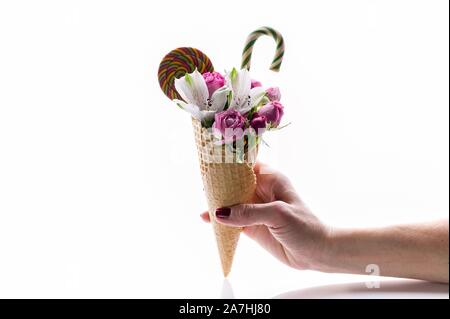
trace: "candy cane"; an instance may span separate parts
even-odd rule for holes
[[[248,37],[245,43],[245,46],[242,55],[242,60],[241,69],[245,68],[249,70],[250,69],[252,50],[253,52],[253,47],[257,39],[262,35],[267,35],[273,37],[277,45],[275,55],[270,67],[270,70],[278,72],[280,68],[282,61],[284,53],[284,42],[283,38],[280,33],[272,28],[268,27],[262,27],[252,32]]]

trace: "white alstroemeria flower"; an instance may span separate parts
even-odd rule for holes
[[[242,114],[246,113],[259,104],[265,95],[265,90],[261,87],[256,87],[251,90],[251,79],[248,69],[243,69],[240,71],[238,71],[234,68],[231,72],[226,75],[227,86],[231,88],[232,92],[232,97],[229,108],[233,108],[237,110]]]
[[[174,101],[177,105],[191,114],[195,118],[200,121],[209,120],[213,118],[216,113],[222,111],[225,106],[229,89],[225,86],[215,91],[210,98],[206,83],[202,75],[196,69],[193,73],[187,74],[183,77],[179,79],[175,79],[175,88],[184,101],[175,99]]]

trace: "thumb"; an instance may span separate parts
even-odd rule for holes
[[[244,204],[233,206],[229,208],[228,207],[218,208],[215,213],[216,219],[217,222],[225,225],[232,226],[241,227],[259,225],[265,225],[271,227],[279,227],[284,222],[287,210],[286,209],[286,203],[279,201],[260,204]]]

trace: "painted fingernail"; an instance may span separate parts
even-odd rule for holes
[[[217,218],[222,218],[222,219],[230,217],[231,209],[227,207],[223,207],[221,208],[217,208],[215,214]]]

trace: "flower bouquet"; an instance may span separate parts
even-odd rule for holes
[[[251,78],[249,70],[253,46],[257,38],[262,35],[268,35],[274,38],[277,44],[277,49],[270,70],[279,71],[284,52],[284,42],[282,36],[272,28],[264,27],[251,33],[247,39],[243,53],[241,70],[234,68],[223,74],[215,71],[209,58],[198,49],[185,47],[176,49],[165,56],[160,65],[158,74],[160,85],[165,94],[176,103],[178,107],[190,113],[197,147],[204,189],[219,251],[224,275],[229,274],[241,229],[216,223],[214,214],[217,208],[252,202],[254,198],[256,186],[256,176],[252,170],[264,132],[279,128],[284,112],[283,106],[280,102],[281,97],[280,90],[276,87],[264,89],[261,83]]]

